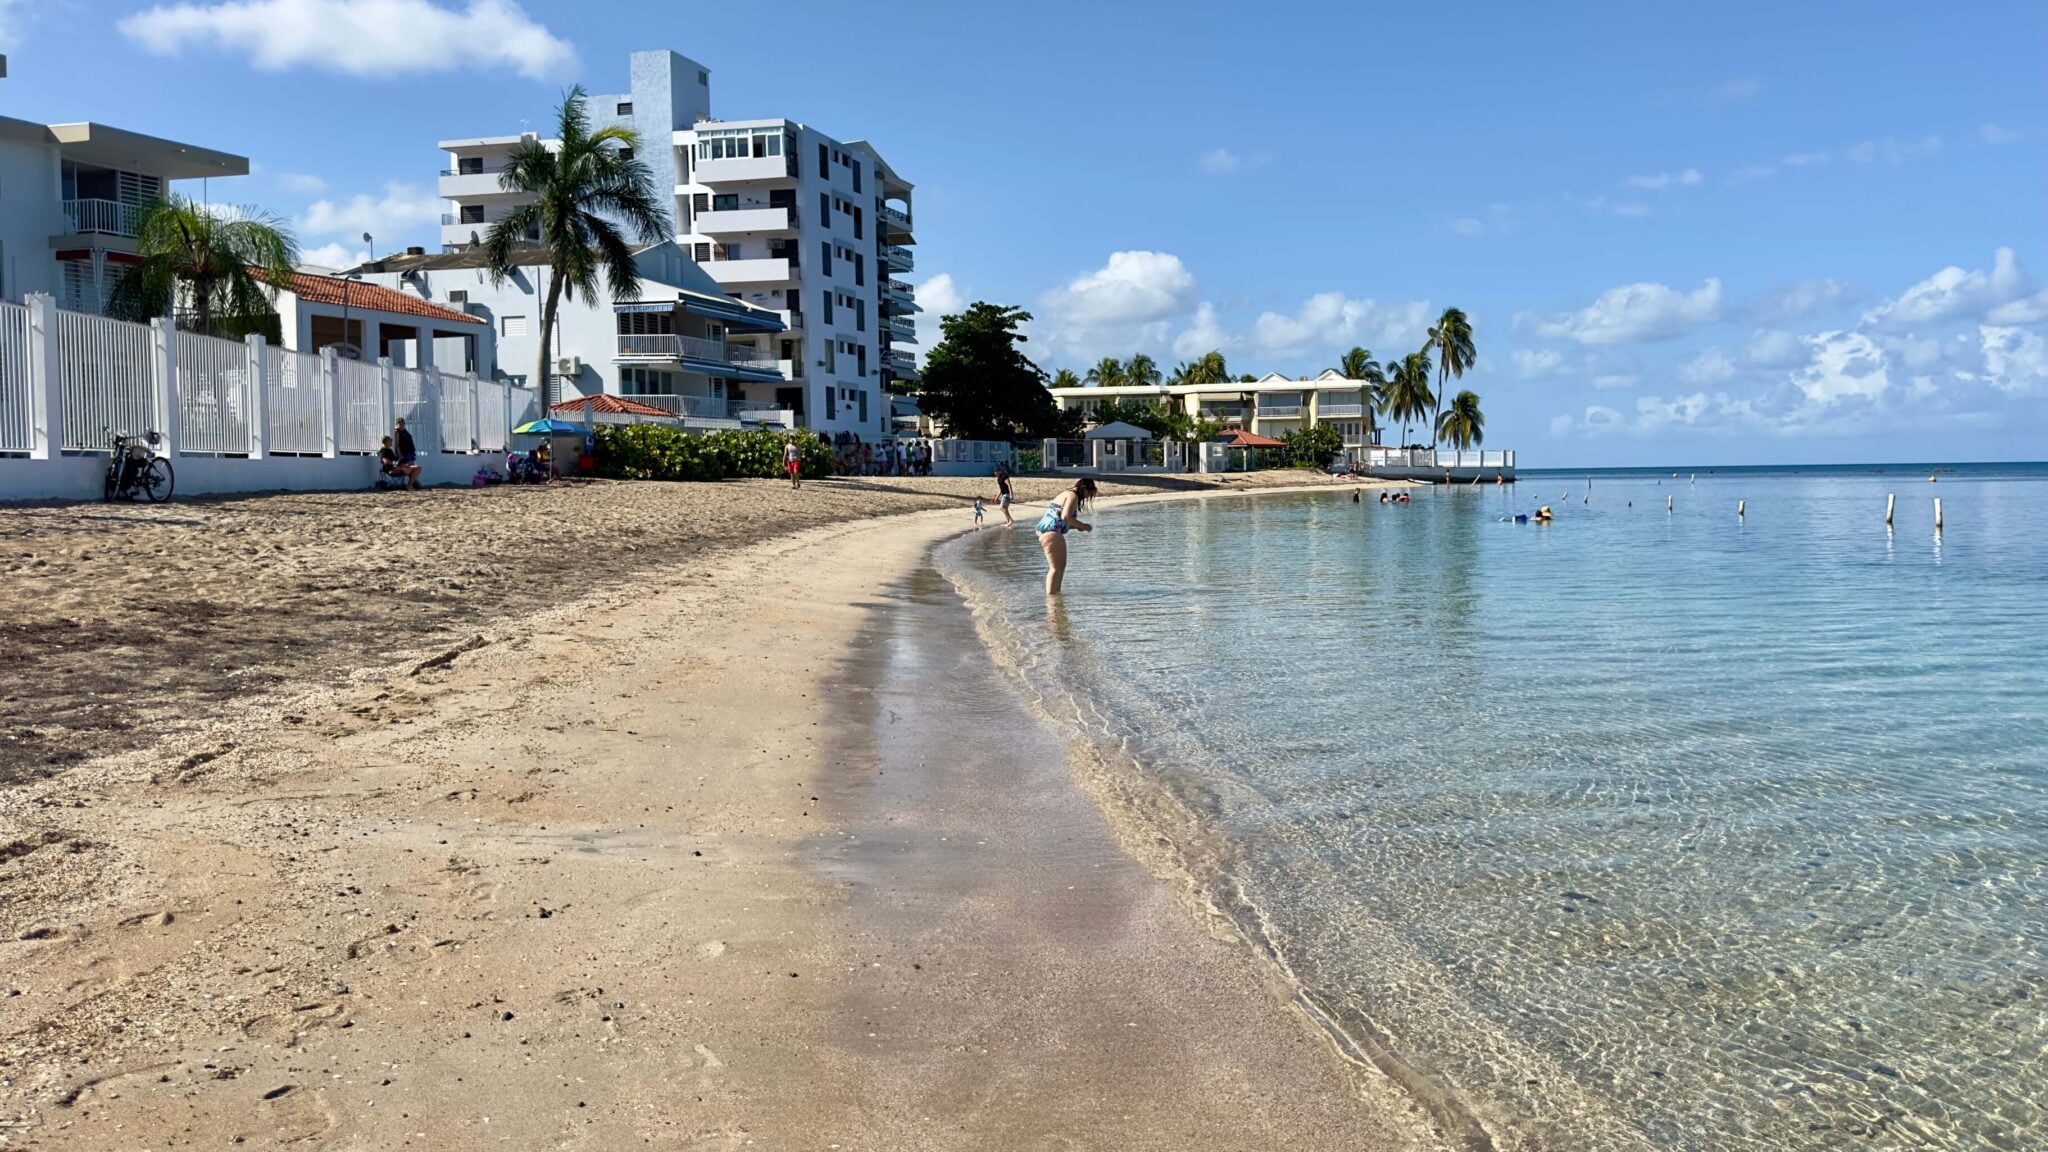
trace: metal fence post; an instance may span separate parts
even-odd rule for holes
[[[53,296],[38,293],[26,295],[29,330],[28,364],[29,412],[32,433],[30,458],[40,460],[54,459],[62,454],[65,437],[64,421],[65,413],[56,306]]]
[[[267,367],[266,344],[263,335],[251,333],[244,341],[247,352],[246,391],[248,398],[248,458],[254,460],[266,457],[269,439],[268,430],[268,391],[265,371]]]
[[[477,378],[473,372],[466,375],[466,388],[469,417],[468,426],[470,442],[466,449],[472,451],[479,450],[481,445],[480,424],[480,406]]]
[[[151,321],[152,375],[155,387],[162,455],[176,458],[180,453],[182,441],[177,373],[177,332],[170,318],[159,317]]]
[[[322,454],[323,458],[334,459],[340,455],[342,410],[340,400],[339,362],[336,348],[330,345],[320,351],[320,372],[324,392]]]
[[[388,433],[393,428],[395,421],[395,387],[392,362],[387,356],[378,360],[382,428]]]

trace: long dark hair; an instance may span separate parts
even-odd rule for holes
[[[1076,506],[1073,511],[1078,514],[1083,506],[1097,495],[1098,489],[1094,479],[1083,477],[1077,480],[1070,490],[1076,495]]]

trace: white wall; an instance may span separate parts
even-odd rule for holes
[[[370,489],[378,476],[374,457],[269,457],[258,459],[182,455],[174,460],[174,499],[202,494]],[[0,501],[100,500],[108,458],[102,453],[43,460],[0,457]],[[469,485],[479,466],[492,466],[502,473],[503,455],[470,455],[431,453],[421,455],[422,484]]]
[[[60,185],[60,152],[54,144],[44,145],[0,140],[0,298],[18,301],[28,292],[56,292],[56,269],[49,238],[65,232]]]

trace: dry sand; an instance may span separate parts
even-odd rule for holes
[[[976,655],[970,626],[921,558],[931,541],[962,527],[961,499],[987,482],[927,480],[778,485],[589,485],[547,491],[269,497],[148,509],[0,509],[13,597],[4,694],[16,784],[0,789],[0,1147],[138,1149],[233,1144],[330,1148],[1406,1148],[1432,1145],[1425,1121],[1370,1070],[1347,1064],[1293,1012],[1248,950],[1211,936],[1182,888],[1133,864],[1068,777],[1059,746]],[[862,524],[848,518],[936,504],[952,511]],[[1058,485],[1024,480],[1026,505]]]

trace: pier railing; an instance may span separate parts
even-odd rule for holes
[[[1411,448],[1407,449],[1372,447],[1365,454],[1365,463],[1372,468],[1403,468],[1423,470],[1466,469],[1497,469],[1510,470],[1515,467],[1515,452],[1511,450],[1497,451]]]

